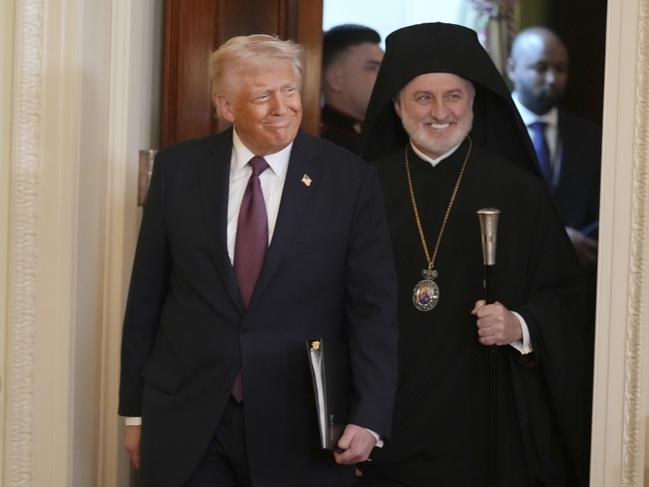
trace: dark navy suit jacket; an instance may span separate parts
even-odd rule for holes
[[[250,306],[245,312],[226,247],[229,170],[232,146],[232,130],[220,134],[175,145],[161,151],[157,157],[138,242],[124,323],[119,415],[142,416],[142,471],[145,481],[155,486],[180,486],[197,466],[218,424],[237,371],[243,370],[244,408],[249,465],[254,486],[316,487],[352,485],[353,468],[334,464],[331,453],[320,450],[312,386],[307,366],[305,340],[314,336],[341,342],[349,347],[354,388],[350,421],[389,437],[397,374],[396,280],[383,202],[374,168],[342,148],[300,132],[294,141],[274,234]],[[313,180],[309,187],[301,181],[305,173]]]
[[[565,225],[581,231],[589,227],[594,229],[586,235],[597,238],[597,225],[591,225],[598,221],[600,180],[601,152],[601,131],[595,124],[560,109],[559,116],[558,129],[562,147],[561,156],[561,168],[556,186],[552,189],[553,195],[563,221]]]

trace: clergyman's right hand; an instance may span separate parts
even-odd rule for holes
[[[136,469],[140,469],[140,456],[141,434],[141,426],[126,426],[126,431],[125,436],[124,445],[130,457],[132,462]]]

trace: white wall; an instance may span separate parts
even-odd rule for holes
[[[323,0],[323,30],[327,30],[332,27],[340,24],[349,23],[361,24],[373,28],[382,36],[382,46],[385,46],[385,38],[392,32],[398,28],[417,23],[437,21],[455,23],[462,23],[461,6],[466,0],[448,0],[442,1],[416,0]]]

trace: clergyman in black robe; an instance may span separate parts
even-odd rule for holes
[[[388,36],[386,53],[368,109],[365,158],[375,161],[383,187],[399,280],[399,382],[391,440],[372,454],[372,462],[363,464],[361,483],[368,486],[513,486],[587,486],[589,403],[583,319],[584,289],[576,256],[536,166],[534,151],[503,80],[472,30],[451,24],[434,23],[405,27]],[[499,209],[496,264],[490,280],[495,303],[485,305],[480,225],[476,211],[486,207]],[[425,312],[415,307],[413,291],[432,258],[438,292],[419,297],[418,308],[436,306]]]

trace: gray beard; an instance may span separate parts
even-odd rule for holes
[[[471,131],[473,118],[465,131],[458,132],[456,136],[443,143],[433,142],[426,137],[421,135],[421,131],[417,131],[413,134],[408,133],[409,136],[413,143],[423,152],[434,158],[441,156],[462,143],[469,133]],[[436,156],[432,156],[431,154],[437,154]]]

